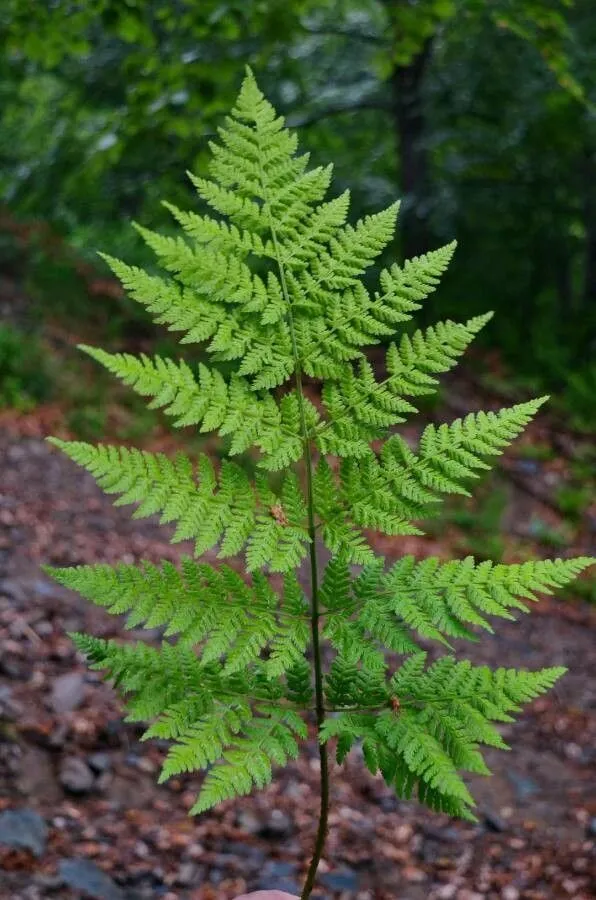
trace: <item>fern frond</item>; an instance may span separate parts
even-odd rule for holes
[[[264,241],[254,232],[238,228],[223,221],[214,220],[208,216],[202,216],[192,212],[181,210],[173,204],[162,200],[164,206],[181,226],[186,234],[192,241],[201,246],[208,245],[217,252],[228,253],[252,254],[256,257],[271,257],[273,253],[273,248],[270,241]]]
[[[319,594],[322,607],[328,611],[338,611],[345,610],[349,605],[351,594],[351,576],[347,558],[340,554],[331,558],[326,567],[321,585]]]
[[[340,466],[341,497],[347,514],[357,526],[383,531],[388,534],[421,534],[420,530],[410,522],[426,518],[442,493],[456,493],[469,496],[465,483],[490,467],[485,458],[501,454],[507,445],[518,436],[543,402],[543,398],[494,413],[471,414],[448,425],[429,425],[423,432],[418,453],[414,452],[400,435],[394,435],[385,442],[378,456],[369,449],[360,457],[348,447]]]
[[[154,516],[174,525],[173,541],[192,540],[196,557],[214,548],[221,560],[242,554],[249,579],[231,565],[214,566],[183,556],[178,564],[101,565],[49,570],[55,579],[133,626],[163,629],[162,645],[123,644],[75,634],[72,639],[94,668],[104,670],[126,698],[129,719],[147,723],[144,736],[173,740],[160,777],[207,770],[193,814],[270,782],[275,767],[296,756],[307,731],[302,714],[315,712],[321,742],[335,741],[338,763],[359,743],[365,764],[406,800],[413,796],[437,811],[473,819],[473,801],[459,771],[488,774],[481,747],[507,748],[497,726],[555,683],[562,668],[533,672],[475,667],[448,654],[429,664],[418,639],[449,647],[450,638],[473,639],[496,618],[512,618],[539,595],[563,587],[595,561],[587,557],[504,565],[467,558],[448,562],[404,556],[388,568],[371,547],[370,530],[396,536],[422,534],[418,527],[447,493],[467,495],[471,480],[487,469],[534,416],[545,398],[424,428],[417,448],[393,432],[456,363],[491,315],[459,323],[444,320],[423,330],[401,330],[436,288],[454,253],[454,243],[381,271],[379,289],[370,291],[361,280],[393,240],[398,204],[349,224],[350,193],[330,194],[332,166],[309,169],[309,158],[247,72],[236,104],[210,144],[211,162],[203,175],[188,174],[203,207],[196,213],[165,203],[179,232],[166,235],[135,226],[163,274],[158,276],[104,256],[130,296],[185,343],[202,344],[198,365],[166,357],[112,353],[83,345],[82,349],[179,426],[225,438],[229,457],[247,454],[244,466],[225,458],[215,467],[206,454],[169,456],[123,447],[53,440],[121,505],[136,504],[135,517]],[[384,370],[380,376],[367,357],[367,347],[385,344]],[[303,590],[302,562],[310,552],[312,598]],[[319,580],[316,539],[332,554]]]
[[[314,473],[313,484],[314,509],[321,525],[321,537],[325,545],[332,553],[345,556],[348,561],[358,564],[365,564],[371,562],[374,556],[359,528],[347,518],[342,495],[333,472],[324,457],[319,462]]]
[[[489,561],[476,563],[473,557],[444,563],[435,558],[429,558],[417,563],[412,556],[406,556],[399,560],[382,578],[378,594],[367,601],[366,610],[377,609],[392,613],[427,637],[437,637],[437,632],[450,636],[474,638],[468,626],[477,626],[489,631],[493,630],[486,616],[513,619],[512,609],[527,613],[528,609],[522,600],[536,600],[536,593],[547,594],[570,583],[585,569],[594,563],[593,559],[584,557],[562,560],[530,561],[522,564],[496,565]]]
[[[407,660],[391,679],[391,687],[403,702],[414,704],[468,704],[490,720],[504,722],[513,721],[510,713],[519,711],[521,704],[531,701],[551,688],[566,671],[563,667],[553,667],[535,671],[508,669],[501,668],[493,670],[486,666],[475,667],[468,660],[458,661],[452,656],[441,657],[424,670],[426,654],[422,653]]]
[[[270,509],[279,502],[275,494],[269,494],[269,509],[259,509],[258,498],[244,470],[235,464],[224,461],[218,477],[207,455],[200,455],[198,463],[198,479],[188,458],[180,453],[173,462],[164,455],[131,449],[51,439],[53,443],[92,474],[104,492],[121,494],[115,505],[140,503],[133,517],[138,518],[161,513],[161,523],[178,522],[172,541],[195,539],[195,554],[200,555],[220,542],[220,557],[235,556],[245,545],[248,571],[267,565],[273,571],[288,571],[298,565],[304,554],[309,538],[302,522],[293,521],[285,525],[274,518]],[[285,482],[294,482],[290,475]]]
[[[259,716],[251,718],[244,727],[242,735],[232,737],[226,750],[216,755],[224,760],[211,769],[205,778],[198,800],[191,810],[192,814],[200,813],[227,799],[250,793],[255,785],[261,789],[273,779],[272,764],[284,766],[289,759],[297,758],[299,750],[298,739],[306,739],[307,729],[302,719],[291,710],[281,710],[274,707],[258,706]]]
[[[152,398],[149,408],[164,407],[167,414],[175,418],[174,425],[178,427],[204,423],[202,431],[216,430],[222,423],[227,413],[229,388],[220,373],[200,365],[197,379],[188,365],[182,361],[178,363],[170,359],[157,356],[151,359],[143,354],[140,358],[126,353],[112,354],[101,349],[79,344],[81,349],[142,396]]]
[[[319,736],[323,742],[338,738],[338,757],[342,760],[357,739],[363,738],[366,763],[373,773],[380,767],[387,782],[393,785],[401,796],[408,797],[416,787],[419,800],[437,810],[472,819],[473,799],[457,771],[461,769],[480,774],[490,774],[478,748],[480,744],[505,748],[506,746],[490,721],[511,721],[510,713],[550,688],[563,673],[564,669],[554,668],[533,672],[499,669],[493,672],[487,667],[474,668],[468,661],[458,662],[452,657],[442,657],[425,671],[426,654],[420,653],[409,658],[390,681],[390,693],[398,702],[396,709],[388,708],[378,714],[355,715],[349,712],[340,712],[336,718],[327,720]],[[344,667],[341,672],[342,698],[354,696],[361,701],[353,686],[357,675]]]
[[[281,243],[281,252],[280,259],[283,266],[288,267],[295,271],[306,268],[323,250],[328,244],[339,228],[345,223],[348,212],[349,202],[349,192],[345,191],[340,197],[322,204],[314,209],[308,217],[297,223],[296,227],[291,229],[286,225]]]
[[[418,331],[411,337],[404,334],[399,345],[393,344],[388,348],[386,366],[390,376],[377,383],[372,367],[364,360],[360,361],[357,372],[348,366],[337,381],[328,380],[323,389],[323,400],[327,415],[327,422],[320,425],[316,433],[317,444],[322,452],[335,454],[345,458],[349,456],[361,457],[368,455],[370,442],[385,435],[388,427],[405,421],[405,416],[418,411],[405,397],[415,397],[434,392],[437,382],[436,376],[451,369],[475,335],[493,315],[489,314],[471,320],[464,324],[441,322],[424,332]]]
[[[378,460],[370,451],[362,460],[343,459],[340,468],[341,498],[348,513],[357,525],[364,528],[370,528],[396,535],[408,535],[422,534],[409,520],[419,509],[415,499],[397,495]]]
[[[463,324],[450,321],[440,322],[428,328],[425,332],[417,331],[410,337],[406,334],[402,338],[399,345],[392,344],[387,352],[386,366],[390,376],[386,382],[390,392],[399,396],[416,396],[433,393],[437,382],[436,376],[450,370],[465,351],[475,336],[492,317],[492,312],[469,320]]]
[[[463,419],[458,419],[448,425],[435,426],[431,424],[425,428],[420,442],[417,471],[420,480],[424,486],[436,491],[470,495],[462,485],[465,480],[477,477],[478,471],[490,468],[484,458],[499,455],[524,429],[547,398],[543,397],[496,412],[471,413]]]
[[[204,768],[220,758],[226,745],[230,744],[234,737],[252,718],[251,706],[241,701],[223,707],[219,707],[210,714],[202,716],[190,725],[170,749],[162,768],[159,781],[163,782],[173,775]]]
[[[282,595],[282,608],[287,617],[282,622],[276,634],[271,641],[269,656],[264,665],[264,669],[268,678],[274,678],[293,671],[296,666],[301,666],[311,637],[308,619],[310,612],[309,604],[297,579],[293,576],[287,575],[284,579],[284,587]]]
[[[462,817],[473,818],[468,811],[474,802],[471,794],[458,774],[456,765],[439,740],[425,729],[414,711],[405,710],[397,716],[392,711],[386,711],[379,716],[375,726],[375,730],[384,746],[395,755],[407,772],[404,781],[407,786],[404,792],[408,797],[412,780],[417,781],[419,798],[432,807],[436,805],[433,798],[437,795],[455,804]],[[399,782],[396,777],[395,782],[399,792]]]
[[[436,290],[441,277],[447,269],[456,247],[455,241],[436,250],[406,261],[402,267],[395,264],[381,273],[380,280],[382,291],[375,295],[375,311],[378,316],[381,309],[392,323],[403,323],[411,320],[411,313],[420,309],[420,303]]]
[[[312,276],[305,277],[304,283],[307,293],[315,297],[320,296],[320,286],[333,290],[343,289],[353,285],[385,248],[393,236],[400,203],[395,203],[383,211],[366,217],[353,226],[347,225],[331,239],[328,250],[318,256],[312,267]]]
[[[103,640],[82,634],[70,634],[76,646],[87,658],[91,668],[106,671],[123,694],[127,695],[128,721],[146,721],[158,716],[172,705],[180,702],[197,691],[201,692],[204,702],[209,705],[214,698],[209,688],[209,681],[192,649],[163,642],[159,650],[144,643],[122,644],[109,640]]]
[[[286,672],[302,657],[309,639],[309,611],[302,591],[294,577],[287,575],[281,600],[261,573],[255,573],[252,586],[245,583],[239,575],[226,565],[218,569],[183,558],[180,570],[166,561],[160,567],[144,562],[140,567],[122,564],[114,567],[106,565],[83,566],[48,570],[55,580],[115,614],[128,613],[127,627],[165,628],[165,636],[178,635],[181,646],[202,645],[202,663],[207,664],[217,660],[226,676],[243,670],[260,659],[263,651],[269,648],[269,658],[264,668],[268,678],[275,678]]]
[[[137,267],[131,266],[107,254],[100,254],[132,299],[141,303],[154,318],[157,323],[167,325],[170,331],[186,331],[181,343],[202,342],[212,337],[225,319],[225,312],[221,307],[205,298],[199,298],[196,293],[188,289],[184,290],[172,280],[168,280],[152,275]]]
[[[325,682],[325,694],[330,706],[336,708],[348,707],[363,708],[369,707],[374,708],[385,705],[389,699],[389,690],[386,684],[384,666],[378,665],[379,660],[374,660],[371,668],[358,659],[359,653],[355,647],[353,651],[345,654],[339,653],[334,659],[327,674]]]

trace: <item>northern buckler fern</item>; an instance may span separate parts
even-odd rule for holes
[[[415,450],[394,430],[455,363],[490,316],[480,316],[462,324],[450,321],[395,337],[437,285],[452,256],[454,244],[381,271],[378,289],[371,293],[360,280],[394,236],[398,205],[347,225],[349,195],[324,200],[331,182],[331,166],[308,169],[308,159],[248,73],[234,109],[212,144],[210,178],[190,177],[209,215],[168,207],[182,230],[176,239],[138,228],[166,274],[160,277],[105,257],[129,294],[186,344],[202,344],[205,362],[195,367],[176,359],[110,353],[89,346],[82,349],[179,425],[228,438],[229,454],[217,468],[207,455],[170,457],[123,447],[52,441],[122,504],[137,504],[135,517],[159,515],[162,523],[175,523],[174,541],[193,540],[195,553],[175,564],[99,565],[50,570],[56,579],[114,614],[128,614],[127,625],[164,629],[161,647],[72,635],[94,668],[106,670],[127,699],[128,719],[152,722],[145,734],[173,740],[160,777],[207,768],[192,814],[271,782],[273,768],[296,756],[314,718],[320,745],[322,803],[317,840],[302,896],[310,896],[327,828],[330,742],[340,763],[360,743],[366,765],[403,798],[414,796],[435,810],[471,819],[473,800],[459,772],[489,773],[479,748],[506,746],[494,723],[508,722],[521,706],[552,686],[564,671],[560,667],[533,671],[478,667],[454,655],[449,639],[472,637],[495,617],[511,618],[536,596],[566,585],[594,560],[582,558],[503,565],[466,559],[449,562],[405,556],[389,568],[374,552],[371,531],[397,536],[422,534],[418,523],[433,514],[443,495],[468,493],[466,484],[484,471],[530,421],[542,399],[425,428]],[[385,377],[378,379],[364,348],[386,345]],[[240,565],[213,565],[195,560],[214,547],[219,559],[241,558]],[[442,655],[430,663],[418,640],[439,642]],[[257,475],[252,479],[241,457],[258,453]],[[329,561],[321,572],[319,547],[326,548]],[[322,390],[304,391],[304,378]]]

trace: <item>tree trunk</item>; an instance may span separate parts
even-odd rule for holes
[[[407,258],[418,255],[430,249],[428,218],[430,210],[430,179],[428,153],[425,144],[425,121],[422,98],[422,85],[431,55],[432,39],[428,39],[421,50],[407,66],[396,66],[391,76],[392,102],[398,149],[402,197],[401,226],[403,255]]]

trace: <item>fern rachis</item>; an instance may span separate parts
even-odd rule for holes
[[[397,333],[437,285],[452,256],[454,244],[381,272],[379,290],[371,295],[360,280],[392,238],[398,206],[347,225],[349,195],[325,201],[332,169],[312,168],[249,74],[213,148],[210,178],[191,178],[210,215],[169,208],[182,232],[176,239],[138,229],[167,275],[161,278],[112,259],[107,260],[130,294],[186,343],[202,343],[205,359],[196,369],[183,361],[81,348],[171,418],[176,427],[192,426],[230,439],[230,457],[254,450],[260,459],[253,479],[238,460],[226,459],[217,469],[205,454],[196,459],[79,442],[53,441],[123,504],[137,503],[135,516],[161,515],[161,521],[175,523],[174,540],[193,539],[196,558],[215,547],[220,559],[244,557],[247,578],[223,562],[218,568],[185,556],[179,564],[91,566],[51,570],[57,580],[114,614],[127,613],[129,626],[163,627],[161,648],[72,635],[93,666],[108,672],[127,699],[130,720],[151,721],[145,735],[172,739],[161,777],[207,768],[194,813],[269,783],[274,767],[297,755],[310,716],[316,720],[321,764],[321,810],[317,840],[301,897],[310,897],[326,834],[329,797],[328,745],[334,741],[339,762],[361,741],[365,763],[402,797],[414,796],[436,810],[471,818],[473,800],[458,771],[487,772],[480,747],[505,745],[494,723],[510,721],[521,705],[551,687],[563,670],[556,668],[533,672],[476,667],[453,656],[451,637],[470,638],[496,618],[511,618],[539,593],[563,587],[594,561],[587,558],[495,565],[470,558],[445,563],[404,557],[388,569],[366,538],[369,528],[396,535],[415,534],[446,493],[467,494],[469,485],[524,428],[543,400],[426,428],[415,451],[394,430],[457,361],[489,316],[463,323],[445,322],[411,335]],[[364,347],[387,342],[386,378],[380,382],[365,357]],[[444,655],[430,665],[417,642],[420,637],[440,642]],[[320,409],[304,395],[303,376],[323,382]],[[331,560],[319,574],[317,542],[330,550]],[[308,557],[308,591],[296,574]]]

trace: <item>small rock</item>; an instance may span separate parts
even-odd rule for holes
[[[300,801],[304,797],[305,789],[304,791],[305,785],[292,779],[284,786],[284,795],[294,801]]]
[[[95,787],[99,793],[103,793],[107,792],[110,788],[114,780],[114,777],[112,773],[108,771],[109,772],[104,772],[97,776],[95,783]]]
[[[58,714],[64,714],[72,711],[79,707],[82,702],[84,695],[84,678],[79,672],[73,672],[57,677],[54,681],[51,694],[50,701],[53,710]]]
[[[145,859],[149,857],[151,852],[149,847],[144,841],[138,840],[135,844],[133,850],[134,854],[140,859]]]
[[[43,818],[33,810],[25,808],[17,810],[6,810],[0,814],[0,843],[10,847],[28,849],[37,857],[42,856],[45,850],[47,835],[47,827]]]
[[[77,757],[66,757],[61,767],[59,778],[60,782],[64,789],[74,794],[82,794],[86,793],[92,789],[94,784],[94,777],[93,773],[87,764],[81,759]]]
[[[578,760],[582,759],[583,755],[583,748],[576,743],[571,742],[566,744],[565,743],[564,751],[566,756],[570,759],[574,760]]]
[[[457,886],[453,884],[445,884],[438,889],[436,893],[437,900],[453,900],[457,892]]]
[[[0,685],[0,717],[11,721],[17,718],[22,712],[22,706],[13,698],[11,688],[6,685]]]
[[[237,858],[246,859],[260,867],[265,861],[265,853],[259,847],[246,843],[233,841],[226,844],[226,848],[227,852]]]
[[[407,843],[412,838],[413,834],[413,827],[409,824],[405,823],[405,824],[400,825],[395,829],[394,836],[394,840],[398,843]]]
[[[422,861],[427,864],[434,864],[441,858],[445,856],[444,848],[438,840],[432,839],[424,839],[417,854]]]
[[[236,825],[248,834],[254,835],[258,834],[263,826],[261,821],[249,810],[242,809],[238,811],[236,818]]]
[[[199,859],[203,859],[205,852],[205,848],[199,842],[195,842],[188,845],[186,849],[186,855],[191,859],[195,860]]]
[[[320,882],[330,890],[337,891],[346,891],[355,892],[358,888],[358,878],[355,872],[348,869],[344,869],[340,871],[324,874],[320,876]]]
[[[485,810],[483,820],[485,825],[488,830],[497,833],[502,833],[508,830],[507,822],[495,812],[491,810]]]
[[[419,883],[426,880],[427,876],[425,872],[422,870],[413,866],[405,866],[402,871],[402,875],[408,882],[415,883]]]
[[[63,884],[63,880],[59,875],[39,873],[34,875],[33,877],[36,886],[45,889],[46,893],[49,891],[54,891],[60,888]]]
[[[51,748],[58,749],[64,747],[69,731],[68,725],[64,722],[60,722],[48,737],[48,743]]]
[[[109,754],[102,752],[97,752],[92,754],[86,759],[89,766],[95,773],[100,774],[109,770],[111,766],[111,758]]]
[[[262,868],[261,875],[257,885],[257,889],[264,890],[276,890],[285,891],[291,894],[299,894],[298,883],[294,880],[297,870],[296,864],[278,861],[270,861]]]
[[[536,475],[540,470],[540,466],[536,460],[528,459],[518,459],[515,464],[517,469],[524,474],[531,475]]]
[[[24,795],[35,797],[35,804],[44,803],[51,807],[62,798],[62,792],[56,779],[53,765],[47,752],[37,747],[31,746],[26,746],[20,759],[19,766],[19,773],[17,779],[17,788]]]
[[[156,771],[157,765],[153,760],[149,758],[144,756],[139,756],[137,763],[137,767],[140,771],[151,774]]]
[[[514,788],[518,798],[522,801],[529,797],[534,795],[540,791],[539,785],[532,779],[515,771],[514,769],[509,769],[506,774]]]
[[[200,873],[200,867],[192,862],[188,862],[181,865],[176,876],[176,883],[181,886],[186,887],[193,885],[197,880]]]
[[[285,813],[277,809],[271,811],[267,820],[259,829],[258,834],[262,837],[273,839],[282,839],[288,837],[291,833],[293,829],[293,824],[291,820]]]
[[[516,887],[511,885],[504,888],[502,892],[502,900],[519,900],[520,896],[520,891]]]
[[[72,859],[61,859],[59,863],[59,874],[66,885],[76,891],[81,891],[84,896],[88,896],[96,900],[125,900],[125,894],[108,875],[103,872],[92,862],[82,859],[70,858]]]
[[[241,860],[235,855],[229,852],[222,852],[220,853],[215,853],[212,858],[212,864],[218,868],[226,872],[237,871],[244,870],[246,866],[245,862]]]
[[[526,842],[524,839],[515,837],[508,841],[509,845],[512,849],[519,850],[526,848]]]
[[[0,581],[0,594],[7,596],[15,602],[15,605],[20,606],[26,602],[27,596],[26,592],[21,584],[16,579],[5,578]]]
[[[34,591],[39,597],[46,598],[52,597],[56,595],[56,585],[52,582],[46,581],[42,579],[36,579],[32,586]]]
[[[288,862],[278,861],[269,861],[264,868],[268,875],[275,877],[280,876],[285,876],[294,874],[296,872],[297,868],[296,864]]]

